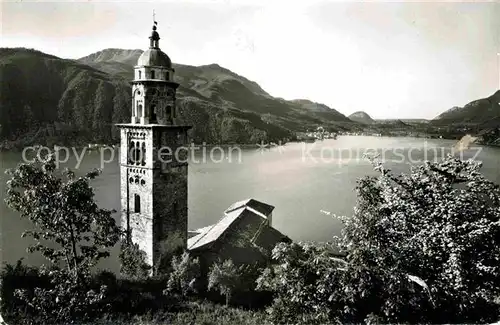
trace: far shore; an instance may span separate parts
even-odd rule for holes
[[[74,148],[78,150],[85,148],[90,151],[95,151],[105,147],[112,147],[115,149],[119,148],[120,144],[119,143],[111,144],[78,144],[63,146],[55,145],[51,146],[38,144],[20,147],[6,141],[2,143],[0,141],[0,152],[23,152],[21,148],[32,147],[44,147],[49,148],[52,150],[56,147],[61,147]],[[228,149],[236,147],[246,149],[254,149],[266,146],[277,146],[284,145],[287,143],[300,143],[306,141],[300,140],[290,140],[284,143],[271,141],[252,144],[246,143],[226,143],[222,144],[212,143],[189,143],[188,146],[193,145],[197,147],[213,148],[216,147]],[[432,135],[428,134],[426,135],[422,134],[416,135],[385,135],[355,134],[339,134],[338,137],[347,136],[375,136],[397,138],[403,138],[408,137],[426,139],[433,139],[454,140],[459,141],[461,138]],[[480,145],[487,147],[500,147],[500,144],[492,143],[477,143]],[[317,139],[315,141],[321,141],[323,140]]]
[[[28,145],[23,148],[30,147],[35,147],[33,148],[42,147],[48,148],[52,150],[58,147],[65,147],[69,148],[82,149],[86,148],[90,151],[95,151],[105,147],[112,147],[113,149],[117,149],[121,146],[118,144],[91,144],[83,145],[79,144],[66,146],[54,145],[53,146],[41,145]],[[262,142],[264,143],[252,144],[240,144],[236,143],[232,144],[210,144],[206,143],[204,144],[194,143],[190,143],[186,146],[191,146],[192,145],[198,147],[212,148],[216,147],[223,148],[232,148],[237,147],[247,149],[253,149],[258,148],[264,145],[270,145],[276,142]],[[21,152],[24,150],[18,147],[6,148],[0,144],[0,152]]]

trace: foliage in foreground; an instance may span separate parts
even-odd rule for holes
[[[90,322],[103,317],[107,314],[129,318],[150,313],[173,313],[183,310],[183,302],[175,296],[164,294],[163,290],[167,284],[167,278],[154,277],[145,279],[130,279],[116,278],[114,274],[106,271],[100,272],[89,277],[85,283],[75,287],[71,287],[70,283],[56,283],[55,280],[61,279],[61,271],[29,267],[19,263],[15,266],[6,266],[1,272],[2,284],[0,291],[2,316],[10,324],[22,325],[49,324],[66,324],[76,322]],[[59,291],[58,285],[67,289],[67,291]],[[22,291],[24,296],[17,295],[15,291]]]
[[[226,260],[221,263],[214,263],[211,268],[208,277],[208,290],[213,289],[218,290],[220,294],[225,296],[226,300],[226,305],[228,305],[233,291],[237,288],[240,276],[239,268],[230,260]]]
[[[140,249],[139,245],[135,243],[129,242],[125,236],[121,241],[119,257],[120,263],[120,273],[125,276],[130,278],[143,279],[149,275],[151,270],[151,266],[146,263],[146,253]]]
[[[262,272],[257,282],[257,289],[274,293],[274,299],[267,320],[277,324],[376,323],[480,323],[496,321],[500,312],[495,300],[500,295],[500,187],[481,176],[479,163],[449,158],[438,163],[427,163],[413,169],[406,175],[394,176],[379,163],[373,160],[380,176],[361,179],[357,186],[358,202],[353,217],[341,219],[345,226],[341,237],[331,244],[279,244],[273,251],[274,265]],[[99,258],[106,257],[108,245],[118,237],[118,231],[109,220],[110,212],[96,208],[89,182],[93,175],[77,179],[69,173],[67,183],[53,176],[53,167],[48,163],[41,168],[31,165],[20,165],[9,184],[8,203],[35,223],[43,231],[29,233],[39,242],[36,249],[50,260],[61,263],[64,267],[32,269],[19,264],[2,270],[1,313],[16,324],[52,324],[99,319],[106,324],[113,324],[117,319],[106,321],[105,313],[127,317],[154,313],[155,317],[142,316],[152,324],[201,322],[205,324],[234,323],[242,324],[265,323],[263,313],[244,312],[233,308],[192,303],[191,299],[199,272],[199,262],[187,254],[173,258],[170,277],[143,279],[142,257],[134,246],[128,253],[133,259],[123,265],[136,275],[133,280],[118,279],[107,271],[93,276],[89,271]],[[214,264],[208,276],[208,287],[226,296],[226,305],[234,293],[243,287],[252,292],[255,270],[238,267],[228,261]],[[43,245],[41,239],[55,239],[58,249]],[[341,259],[335,254],[339,247],[347,256]],[[51,227],[51,212],[57,220]],[[112,234],[108,239],[102,238],[105,234]]]
[[[259,311],[254,311],[214,304],[206,301],[187,303],[185,309],[175,312],[162,312],[151,315],[152,314],[124,318],[108,317],[104,317],[98,320],[95,320],[90,323],[84,323],[80,325],[175,325],[197,324],[204,325],[218,325],[222,324],[227,325],[266,325],[271,324],[267,321],[265,312]]]
[[[500,293],[500,190],[498,185],[485,179],[480,172],[481,163],[473,161],[462,161],[450,157],[438,163],[427,163],[412,169],[408,175],[394,176],[377,161],[373,161],[380,176],[361,179],[358,184],[358,205],[352,218],[342,218],[345,226],[342,236],[336,243],[347,255],[344,260],[335,259],[332,248],[294,244],[280,244],[273,250],[273,257],[277,264],[266,271],[259,280],[259,287],[275,291],[275,302],[270,311],[275,322],[288,323],[298,317],[304,321],[321,323],[339,321],[343,323],[362,322],[405,323],[479,323],[497,321],[500,307],[494,302]]]
[[[192,258],[187,251],[182,254],[182,255],[173,257],[172,262],[172,269],[167,284],[166,293],[174,293],[186,296],[193,293],[197,293],[199,290],[199,280],[201,276],[201,270],[198,258]]]
[[[7,195],[5,200],[8,206],[19,213],[21,217],[31,221],[33,230],[25,231],[22,236],[31,236],[36,242],[28,248],[28,252],[40,252],[50,263],[50,267],[42,267],[35,272],[38,277],[45,280],[43,285],[27,287],[22,285],[13,291],[15,299],[23,301],[27,312],[47,321],[86,318],[93,314],[98,314],[101,308],[108,308],[103,302],[108,292],[107,286],[93,283],[91,271],[101,259],[110,256],[109,252],[119,239],[121,232],[112,216],[113,211],[99,208],[94,200],[94,192],[90,183],[101,171],[93,171],[82,177],[76,177],[72,171],[66,169],[61,177],[57,173],[54,156],[48,156],[45,160],[21,164],[15,169],[8,172],[12,177],[7,183]],[[21,264],[6,270],[7,274],[23,273]]]
[[[112,216],[113,211],[99,208],[94,200],[94,191],[89,182],[100,174],[99,170],[89,172],[85,176],[77,178],[71,170],[65,170],[61,179],[56,173],[56,165],[54,156],[50,156],[40,164],[36,162],[20,164],[16,169],[8,171],[12,178],[7,183],[7,196],[5,200],[8,207],[18,212],[22,218],[26,218],[34,225],[34,230],[25,231],[22,236],[31,236],[36,243],[28,248],[29,252],[39,252],[54,265],[64,264],[75,280],[81,280],[99,260],[109,256],[109,250],[118,242],[120,231]]]

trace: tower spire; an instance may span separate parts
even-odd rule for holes
[[[157,26],[156,15],[154,9],[153,10],[153,23],[152,32],[150,38],[150,48],[159,48],[159,40],[160,38],[158,32],[155,30],[157,30]]]

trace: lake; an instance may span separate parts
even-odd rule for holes
[[[290,143],[279,147],[235,150],[206,148],[205,155],[200,148],[193,153],[189,169],[189,229],[206,226],[217,221],[225,209],[233,202],[247,198],[254,198],[275,206],[273,217],[273,226],[294,240],[328,241],[341,231],[340,222],[325,214],[321,210],[332,212],[339,215],[351,215],[356,202],[355,188],[357,179],[369,175],[376,175],[368,160],[362,157],[364,153],[378,151],[387,166],[397,173],[409,171],[410,165],[440,158],[450,152],[456,141],[437,139],[373,137],[364,136],[341,136],[336,140],[325,140],[314,143]],[[7,208],[4,202],[6,176],[4,171],[15,166],[22,161],[22,153],[0,152],[0,216],[2,261],[12,263],[21,257],[26,257],[25,262],[36,264],[40,263],[41,257],[27,255],[25,251],[30,239],[20,239],[21,232],[29,226],[29,221],[19,219],[18,215]],[[98,203],[104,208],[120,210],[118,153],[112,161],[103,165],[103,174],[93,182]],[[478,146],[463,152],[463,158],[474,158],[483,162],[483,172],[490,179],[500,184],[500,148],[482,147]],[[101,156],[99,152],[86,152],[78,167],[74,154],[63,166],[74,170],[79,174],[101,166]],[[110,161],[111,152],[107,151],[103,157]]]

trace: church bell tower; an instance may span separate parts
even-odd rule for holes
[[[174,69],[168,55],[161,51],[159,45],[160,38],[155,21],[149,40],[149,47],[139,58],[134,70],[134,79],[132,83],[132,110],[130,124],[119,124],[121,141],[120,152],[120,162],[122,227],[127,231],[129,241],[137,244],[147,255],[147,263],[152,266],[153,274],[163,273],[165,266],[174,251],[186,249],[188,212],[187,201],[187,178],[188,174],[187,151],[182,149],[187,145],[187,132],[192,126],[177,125],[176,98],[176,90],[179,85],[174,82]]]

